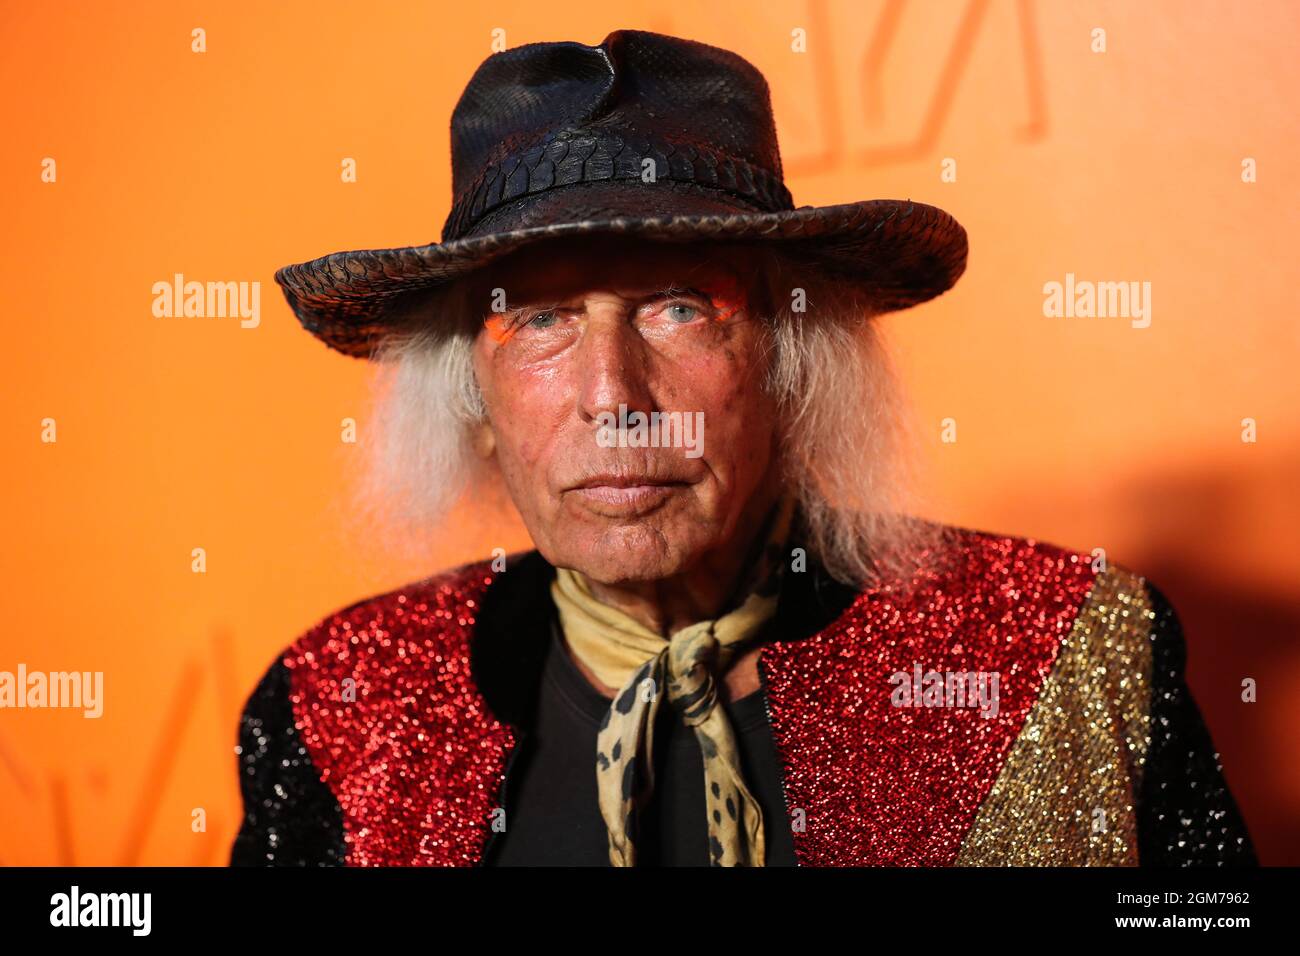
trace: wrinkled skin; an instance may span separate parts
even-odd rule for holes
[[[475,443],[484,455],[494,455],[507,488],[540,552],[553,564],[578,570],[589,579],[597,598],[623,609],[664,635],[723,610],[745,566],[748,548],[778,494],[775,404],[763,387],[768,360],[756,301],[742,257],[722,250],[584,236],[525,249],[488,267],[475,279],[471,299],[486,321],[474,344],[474,368],[489,414]],[[598,437],[602,412],[617,415],[622,404],[628,412],[703,412],[702,456],[690,458],[683,447],[602,447]],[[663,289],[698,290],[666,296]]]

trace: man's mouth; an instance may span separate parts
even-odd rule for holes
[[[589,477],[566,490],[566,494],[573,495],[591,510],[599,514],[611,517],[630,517],[646,514],[659,507],[672,496],[688,485],[686,481],[656,478],[645,475],[606,474]]]

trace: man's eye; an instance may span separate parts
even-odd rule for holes
[[[669,305],[666,311],[669,318],[673,321],[679,323],[685,323],[694,320],[699,314],[700,309],[685,303],[674,303]]]
[[[526,324],[535,328],[548,328],[553,326],[558,320],[557,313],[552,309],[536,313]]]

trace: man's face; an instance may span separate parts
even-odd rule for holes
[[[762,386],[768,363],[760,319],[754,313],[742,260],[684,246],[587,237],[529,248],[486,269],[473,284],[472,301],[486,320],[474,346],[474,369],[488,409],[488,430],[506,486],[539,550],[553,564],[573,568],[604,585],[652,580],[689,571],[712,554],[725,554],[753,530],[774,497],[775,406]]]

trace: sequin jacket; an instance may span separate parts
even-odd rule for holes
[[[1090,556],[1031,540],[955,528],[956,542],[939,570],[923,571],[913,588],[846,589],[815,566],[786,576],[771,642],[764,646],[758,666],[800,866],[1081,865],[1249,865],[1257,862],[1249,835],[1225,781],[1209,734],[1184,681],[1185,648],[1176,614],[1154,585],[1120,566],[1095,571]],[[548,632],[552,566],[532,551],[495,573],[488,562],[462,567],[353,604],[316,623],[272,664],[244,707],[237,751],[245,816],[230,856],[233,865],[486,865],[501,821],[509,819],[512,759],[527,745]],[[996,707],[964,705],[949,674],[998,676]]]

